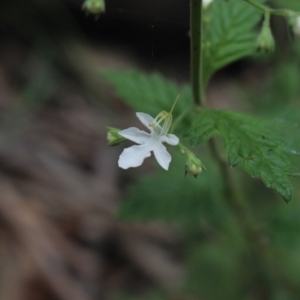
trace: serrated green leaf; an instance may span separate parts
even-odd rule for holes
[[[284,141],[277,136],[273,131],[269,129],[270,125],[267,121],[247,115],[230,111],[222,110],[204,110],[194,124],[188,135],[190,139],[190,143],[194,146],[202,144],[215,135],[218,134],[223,138],[225,150],[228,152],[229,165],[233,167],[240,163],[245,171],[252,177],[261,179],[267,187],[273,189],[287,202],[291,201],[293,189],[287,175],[296,176],[300,176],[300,171],[290,161],[287,157],[288,148]]]
[[[273,127],[280,136],[284,137],[284,139],[287,143],[288,147],[292,153],[297,154],[299,159],[300,153],[300,142],[299,138],[300,126],[300,110],[298,106],[294,105],[289,107],[282,108],[280,112],[277,113],[277,118],[274,123]]]
[[[174,156],[168,172],[162,171],[157,174],[149,175],[139,179],[137,183],[129,189],[128,195],[121,204],[119,214],[119,218],[131,221],[151,221],[156,220],[173,221],[196,222],[203,219],[216,225],[222,223],[227,215],[227,209],[225,205],[218,196],[221,189],[221,184],[218,179],[216,167],[209,159],[205,159],[206,165],[209,171],[198,175],[197,179],[191,176],[184,176],[185,157],[179,154]]]
[[[111,71],[103,72],[102,76],[110,82],[114,87],[118,95],[137,112],[145,112],[155,117],[160,111],[164,110],[169,111],[171,108],[177,96],[180,94],[180,97],[174,109],[173,114],[174,118],[191,107],[192,101],[191,91],[189,85],[179,85],[165,78],[161,74],[156,73],[148,75],[142,72],[135,70],[131,70],[129,71]],[[191,118],[187,113],[180,123],[180,127],[191,125]]]
[[[211,76],[211,75],[219,69],[237,60],[255,53],[255,46],[257,35],[253,31],[254,26],[257,24],[262,15],[261,12],[243,1],[239,0],[235,0],[223,1],[219,0],[213,2],[211,9],[206,12],[209,14],[206,18],[207,21],[204,28],[204,78],[206,83]]]

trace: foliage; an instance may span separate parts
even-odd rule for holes
[[[300,176],[299,170],[287,159],[286,154],[289,150],[286,146],[285,142],[277,137],[267,126],[267,122],[257,118],[232,111],[212,110],[205,110],[200,115],[189,132],[190,142],[192,146],[199,146],[218,133],[223,138],[225,150],[228,152],[228,157],[229,165],[234,167],[240,163],[245,171],[252,177],[257,178],[261,178],[267,187],[274,189],[285,201],[289,202],[292,197],[292,186],[287,175]]]
[[[156,73],[149,75],[134,69],[126,72],[118,71],[107,71],[102,73],[104,78],[108,80],[113,85],[116,90],[118,95],[137,112],[145,112],[155,117],[160,111],[165,110],[167,111],[171,109],[173,103],[177,96],[181,95],[174,109],[173,114],[175,119],[181,112],[189,109],[191,105],[191,91],[188,85],[181,86],[165,78],[161,74]],[[192,120],[190,115],[187,115],[181,120],[180,125],[182,128],[186,128],[190,125]]]
[[[206,159],[206,165],[210,167],[210,172],[199,175],[202,177],[197,179],[191,176],[184,177],[184,163],[183,156],[176,155],[172,163],[168,172],[150,175],[142,177],[135,185],[130,188],[125,199],[121,205],[119,213],[119,217],[123,219],[145,221],[158,220],[173,221],[196,222],[201,219],[205,219],[210,223],[219,225],[226,219],[226,215],[223,214],[226,208],[218,196],[220,192],[221,186],[220,180],[216,179],[217,172],[213,163]]]
[[[174,111],[175,133],[185,133],[190,145],[201,149],[195,150],[203,162],[207,170],[199,175],[197,179],[190,177],[184,178],[184,157],[172,152],[172,161],[169,172],[157,172],[140,177],[127,191],[118,214],[119,218],[132,221],[144,221],[163,220],[169,222],[184,222],[186,230],[183,235],[185,246],[188,270],[186,279],[182,291],[209,299],[257,299],[255,293],[262,287],[268,289],[268,299],[298,299],[300,294],[298,286],[300,263],[297,255],[300,245],[298,216],[300,212],[297,203],[283,210],[280,202],[269,201],[271,197],[263,186],[259,185],[248,195],[244,176],[238,179],[245,189],[244,198],[250,201],[255,216],[252,224],[242,220],[242,216],[248,216],[247,203],[232,205],[233,199],[225,199],[224,186],[227,181],[220,176],[222,167],[208,156],[206,143],[217,135],[221,137],[230,167],[240,166],[251,177],[261,179],[266,187],[277,192],[287,202],[291,201],[293,193],[299,197],[299,188],[293,189],[290,176],[300,176],[296,161],[300,149],[299,134],[299,83],[300,74],[298,70],[300,47],[294,49],[289,57],[279,60],[260,87],[260,91],[256,95],[244,89],[249,106],[262,117],[257,117],[233,111],[202,108],[193,112],[190,109],[192,102],[191,88],[187,85],[181,86],[156,73],[148,75],[135,70],[124,72],[106,72],[102,75],[112,84],[121,98],[136,111],[146,112],[154,116],[163,110],[169,110],[176,96],[180,93],[180,99]],[[255,30],[263,16],[261,11],[240,0],[215,0],[205,11],[202,75],[206,86],[212,75],[220,69],[240,59],[250,56],[256,57],[255,48],[258,34]],[[265,231],[258,229],[261,238],[270,239],[270,244],[263,248],[267,254],[257,253],[261,242],[256,240],[255,234],[260,222],[264,222]],[[288,5],[297,7],[297,1],[289,0]],[[262,284],[257,278],[257,274],[266,281]],[[234,198],[239,191],[234,190],[230,195]],[[273,0],[278,5],[285,1]],[[239,214],[245,207],[246,213]]]
[[[260,19],[262,15],[260,11],[250,6],[242,0],[231,0],[229,1],[215,1],[208,12],[207,21],[205,25],[204,38],[204,64],[203,71],[205,78],[205,82],[219,69],[241,58],[255,54],[255,47],[257,36],[253,29]]]
[[[298,63],[297,65],[294,60],[293,63],[289,62],[284,62],[274,68],[270,74],[260,82],[261,88],[260,86],[259,93],[256,90],[254,95],[250,89],[244,90],[246,100],[252,108],[260,113],[270,117],[271,116],[276,118],[283,113],[281,112],[286,110],[287,105],[293,105],[293,103],[299,94],[300,92],[300,87],[299,83],[300,79],[300,69]]]
[[[238,292],[238,288],[241,279],[239,275],[240,269],[239,259],[241,255],[240,247],[233,243],[227,242],[223,240],[219,240],[215,242],[200,243],[194,248],[189,258],[189,273],[184,288],[191,293],[203,297],[210,299],[222,299],[226,300],[237,299],[242,299]],[[222,255],[220,255],[220,249],[222,249]]]

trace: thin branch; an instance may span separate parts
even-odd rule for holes
[[[202,27],[202,0],[190,0],[190,18],[191,22],[190,24],[191,44],[190,48],[191,54],[191,77],[193,97],[194,102],[196,106],[204,107],[205,105],[203,78],[202,69],[203,71],[202,60],[202,34],[203,36]]]
[[[218,151],[215,140],[210,140],[209,145],[210,151],[212,156],[218,165],[224,184],[224,199],[229,207],[232,211],[235,218],[241,229],[249,247],[250,252],[254,260],[258,278],[264,283],[265,290],[264,293],[267,299],[271,299],[271,289],[274,284],[274,279],[269,269],[267,261],[267,249],[263,243],[264,237],[263,233],[257,230],[248,207],[243,198],[243,196],[236,184],[229,166],[227,162],[222,159]]]

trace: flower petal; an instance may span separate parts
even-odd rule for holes
[[[150,134],[146,132],[134,127],[130,127],[130,128],[119,131],[118,134],[127,139],[137,143],[139,144],[143,144],[147,142],[149,140],[150,136]]]
[[[179,143],[179,139],[176,135],[170,134],[166,134],[168,135],[161,136],[160,139],[161,142],[165,142],[169,144],[174,146],[178,144]]]
[[[151,144],[147,143],[148,144],[138,145],[132,146],[128,148],[125,148],[121,154],[118,161],[118,164],[120,168],[127,169],[131,167],[136,167],[140,166],[143,162],[145,158],[151,156],[150,150],[151,151],[152,149]]]
[[[150,126],[148,125],[151,124],[154,120],[154,118],[153,118],[148,114],[140,112],[137,112],[136,115],[142,124],[146,126],[151,132],[153,132],[153,128]]]
[[[160,166],[166,170],[168,170],[169,165],[171,161],[171,156],[166,149],[166,147],[159,142],[158,141],[152,149],[154,153],[156,159]]]

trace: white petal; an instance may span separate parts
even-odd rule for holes
[[[139,129],[134,127],[130,127],[130,128],[123,130],[119,131],[118,133],[125,138],[134,142],[139,143],[137,144],[142,144],[146,143],[149,139],[150,138],[150,134],[145,132],[146,131],[139,130]]]
[[[153,147],[153,151],[156,159],[160,166],[166,170],[168,170],[169,165],[171,161],[171,155],[167,152],[166,147],[161,144],[159,142],[155,144],[155,147]]]
[[[132,146],[128,148],[125,148],[121,154],[118,161],[118,164],[120,168],[127,169],[131,167],[136,167],[140,166],[143,162],[145,158],[151,156],[150,150],[151,151],[152,149],[151,144],[147,143],[149,144],[145,144],[136,146]]]
[[[151,124],[154,120],[154,118],[153,118],[148,114],[140,112],[137,112],[136,115],[143,125],[144,124],[152,133],[153,129],[153,128],[148,125]]]
[[[179,139],[176,135],[170,134],[166,134],[168,135],[161,136],[160,140],[161,142],[165,142],[169,144],[174,146],[178,144],[179,143]]]

